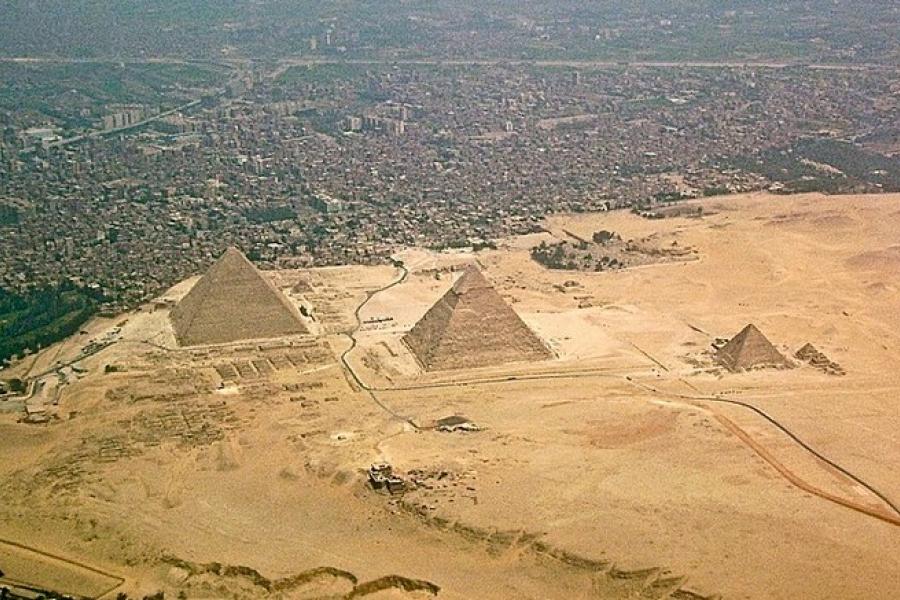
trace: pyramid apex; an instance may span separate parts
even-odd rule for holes
[[[224,252],[220,255],[219,260],[221,260],[227,257],[230,258],[239,258],[247,260],[246,256],[240,249],[235,246],[228,246]]]
[[[463,294],[476,289],[493,288],[476,264],[472,263],[467,266],[460,277],[453,285],[453,291],[458,294]]]

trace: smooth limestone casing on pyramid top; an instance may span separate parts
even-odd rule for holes
[[[172,311],[171,318],[178,343],[183,346],[225,343],[249,339],[261,339],[308,333],[296,309],[285,296],[266,279],[239,250],[230,247],[201,278]]]
[[[524,361],[536,361],[551,358],[552,354],[543,343],[508,305],[478,270],[473,266],[468,268],[452,287],[402,339],[426,370],[442,370],[488,366]]]

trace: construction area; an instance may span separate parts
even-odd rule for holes
[[[896,409],[900,390],[900,196],[752,195],[705,199],[685,215],[655,220],[624,212],[552,216],[541,233],[496,241],[497,249],[445,252],[400,248],[389,266],[260,271],[237,250],[229,250],[204,275],[182,282],[146,306],[113,319],[94,319],[84,332],[0,371],[0,379],[25,381],[27,391],[0,399],[0,584],[23,597],[40,589],[82,598],[142,597],[162,592],[173,598],[703,599],[900,598],[900,412]],[[598,271],[549,268],[532,259],[532,249],[591,236],[598,231],[616,232],[623,239],[661,239],[691,250],[691,258]]]

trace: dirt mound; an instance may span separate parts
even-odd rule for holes
[[[542,360],[553,356],[544,344],[506,303],[476,267],[470,266],[447,293],[434,305],[403,339],[426,370],[438,370],[479,367],[515,362]]]
[[[676,428],[677,416],[661,410],[642,414],[630,416],[628,420],[614,419],[592,419],[586,423],[587,427],[576,432],[586,437],[592,447],[607,449],[614,449],[638,444],[668,434]]]
[[[314,292],[314,288],[310,282],[307,278],[302,278],[292,287],[292,292],[299,294],[305,294]]]
[[[437,596],[440,590],[440,587],[428,581],[412,579],[394,575],[391,575],[360,584],[346,597],[351,598],[358,598],[370,596],[383,592],[389,591],[394,592],[394,597],[400,598],[408,595],[400,592],[411,593],[417,593],[418,596],[425,594],[433,596]]]
[[[885,249],[866,252],[858,254],[850,258],[846,262],[847,266],[855,269],[868,270],[874,270],[894,272],[900,272],[900,245],[892,245]]]
[[[194,286],[172,311],[171,318],[179,345],[185,346],[224,343],[247,339],[269,338],[308,333],[295,308],[246,258],[240,251],[230,247]]]
[[[716,352],[717,361],[731,371],[735,372],[768,367],[785,368],[790,366],[789,362],[753,324],[749,324],[738,334]]]

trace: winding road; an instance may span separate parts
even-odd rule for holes
[[[378,399],[373,388],[360,378],[349,362],[348,357],[358,344],[356,336],[362,325],[360,314],[362,310],[374,296],[405,282],[410,272],[401,261],[394,261],[394,265],[401,271],[401,276],[392,282],[378,289],[366,292],[366,296],[362,303],[358,305],[354,312],[356,324],[349,332],[345,333],[352,343],[340,356],[341,362],[356,384],[362,389],[379,408],[393,417],[405,422],[417,430],[421,428],[410,418],[397,413]]]
[[[828,501],[889,524],[900,527],[900,507],[877,487],[826,456],[800,437],[796,432],[762,409],[749,403],[710,395],[663,394],[651,387],[637,382],[629,376],[624,376],[628,382],[654,394],[690,401],[699,407],[707,410],[734,435],[769,464],[784,478],[794,486]],[[809,483],[785,466],[743,429],[723,415],[697,403],[725,404],[742,408],[761,418],[788,437],[796,446],[866,490],[881,501],[890,511],[885,512],[836,496]],[[347,358],[358,345],[356,334],[361,326],[360,312],[374,296],[405,282],[410,272],[401,262],[395,261],[395,265],[403,272],[400,277],[384,287],[368,292],[365,299],[355,310],[356,326],[346,334],[351,339],[351,346],[341,354],[340,360],[352,378],[382,410],[420,430],[419,426],[409,417],[398,414],[376,396],[376,392],[384,393],[508,383],[512,382],[575,379],[607,376],[614,376],[612,372],[620,369],[599,368],[576,371],[545,372],[540,374],[499,376],[456,381],[415,384],[388,388],[372,386],[365,382],[353,368]],[[647,353],[635,346],[638,351],[659,367],[668,372],[668,368]],[[693,389],[697,389],[685,381],[680,380]]]

